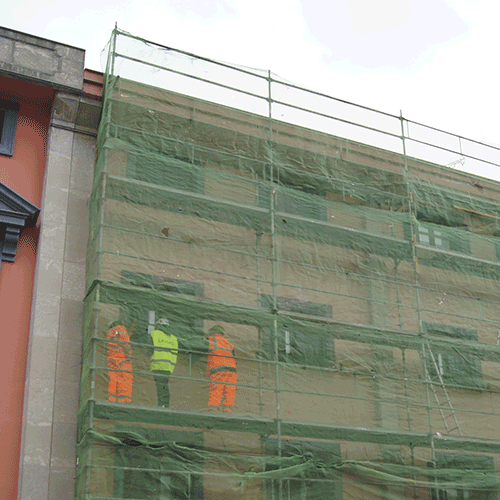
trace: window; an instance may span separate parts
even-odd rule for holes
[[[445,384],[482,388],[483,384],[480,359],[476,357],[470,352],[461,352],[459,344],[450,344],[449,349],[437,349],[433,348],[434,363],[429,354],[426,361],[432,378],[437,382],[440,382],[438,372]],[[478,342],[477,331],[458,327],[429,323],[423,323],[424,332],[437,337],[459,339]]]
[[[19,109],[19,105],[15,103],[3,100],[0,100],[0,154],[8,156],[13,156],[18,113]]]
[[[132,271],[122,270],[122,283],[139,287],[152,289],[156,291],[170,293],[196,296],[200,297],[203,296],[203,285],[199,283],[180,280],[162,276],[151,275]]]
[[[0,223],[0,271],[1,269],[3,258],[3,251],[6,229],[5,225]]]
[[[282,328],[278,330],[278,361],[297,364],[331,368],[335,367],[335,359],[334,338],[327,334],[309,333],[291,325],[287,327],[286,320]],[[326,318],[332,317],[333,309],[330,305],[278,297],[277,306],[279,310]],[[269,329],[264,332],[263,339],[264,356],[268,359],[274,359],[274,329]],[[261,300],[264,306],[272,309],[273,301],[271,295],[262,295]]]
[[[128,312],[136,322],[135,332],[133,340],[140,343],[149,343],[147,335],[152,331],[157,319],[164,316],[169,320],[173,330],[179,341],[179,348],[187,350],[206,350],[203,334],[203,321],[172,308],[166,309],[162,301],[141,303],[137,301],[127,306]],[[202,297],[204,293],[203,285],[198,283],[124,270],[122,274],[122,283],[141,288],[146,288],[165,293],[177,295],[188,295]]]
[[[470,254],[470,245],[469,236],[466,231],[436,225],[419,223],[416,227],[417,237],[418,242],[422,245],[445,250],[449,250],[457,252]]]
[[[442,230],[434,230],[430,228],[421,225],[418,229],[419,241],[422,245],[433,246],[441,248],[449,248],[448,242],[443,236]]]
[[[180,500],[184,499],[199,500],[204,499],[203,488],[203,478],[201,474],[195,474],[197,470],[202,471],[203,463],[199,450],[203,448],[203,433],[132,427],[116,427],[115,436],[123,443],[115,447],[114,497],[130,499],[151,499]],[[183,466],[189,460],[189,468]]]
[[[441,482],[456,483],[456,486],[446,486],[446,488],[442,488],[432,489],[431,500],[497,500],[497,493],[491,488],[485,487],[481,488],[481,484],[487,484],[487,476],[489,472],[494,471],[494,462],[493,457],[477,455],[470,455],[436,452],[436,469],[450,469],[450,478],[442,477]],[[469,488],[463,477],[456,470],[467,470],[467,476],[473,484]],[[477,476],[475,481],[470,471],[477,471]],[[428,465],[432,467],[432,462]]]
[[[276,187],[278,191],[276,201],[275,210],[303,217],[325,221],[327,217],[326,194],[325,186],[321,184],[321,181],[312,177],[292,177],[290,173],[286,172],[281,174],[279,182]],[[275,188],[269,184],[259,186],[259,194],[260,206],[263,208],[270,208],[271,204],[271,191]]]
[[[204,193],[204,188],[205,174],[204,169],[199,162],[192,162],[187,158],[162,155],[149,156],[145,154],[129,153],[127,169],[127,176],[133,179],[194,193]]]
[[[497,261],[500,261],[500,242],[498,241],[496,241],[495,244],[495,256]]]
[[[340,445],[336,443],[313,441],[293,441],[282,439],[281,444],[282,448],[281,453],[282,458],[301,458],[300,463],[307,464],[302,471],[296,472],[294,477],[286,477],[280,480],[276,479],[267,482],[267,499],[272,500],[284,499],[291,500],[342,500],[342,485],[339,473],[335,471],[335,466],[341,462],[341,452]],[[268,438],[266,442],[266,456],[278,456],[278,438]],[[266,470],[271,471],[280,468],[275,464],[267,464]],[[280,494],[280,481],[281,483],[281,497]]]

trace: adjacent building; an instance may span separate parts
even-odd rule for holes
[[[0,368],[2,376],[0,407],[1,420],[0,495],[3,499],[73,498],[76,461],[75,444],[81,348],[81,325],[88,223],[88,206],[95,158],[96,134],[100,116],[100,93],[102,75],[84,70],[84,51],[80,49],[0,27],[0,308],[2,344],[0,351]]]

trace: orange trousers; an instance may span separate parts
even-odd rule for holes
[[[110,368],[109,374],[108,397],[107,401],[116,402],[132,402],[132,397],[133,381],[132,364],[129,362],[118,363],[111,359],[108,359],[108,368]],[[117,370],[119,369],[124,371],[110,371],[113,370]]]
[[[208,405],[209,409],[217,410],[221,409],[227,412],[232,412],[234,408],[237,377],[237,373],[232,371],[221,371],[210,375],[209,396]]]

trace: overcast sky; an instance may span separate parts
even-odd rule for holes
[[[286,80],[344,99],[395,114],[402,110],[405,117],[485,142],[500,143],[499,130],[500,103],[498,97],[498,62],[500,2],[493,0],[226,0],[219,1],[195,0],[86,0],[82,3],[71,0],[1,0],[4,5],[1,22],[3,26],[86,49],[86,67],[102,71],[100,55],[108,40],[115,23],[122,29],[155,42],[219,60],[251,67],[271,70]]]

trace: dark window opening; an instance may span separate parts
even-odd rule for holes
[[[500,261],[500,242],[496,242],[495,245],[495,252],[496,260],[499,261]],[[496,234],[495,236],[500,237],[500,232],[497,236]]]
[[[300,329],[295,325],[287,325],[286,320],[282,327],[277,330],[278,339],[278,361],[296,364],[330,368],[335,368],[335,346],[333,337],[325,333],[311,333]],[[333,306],[294,299],[278,297],[277,302],[278,310],[325,318],[330,318],[333,314]],[[275,330],[271,328],[263,331],[263,354],[266,359],[274,359],[275,345]],[[267,308],[273,309],[273,296],[262,294],[261,299],[262,305]]]
[[[114,496],[118,498],[135,499],[150,499],[157,498],[183,500],[203,500],[204,496],[203,477],[198,471],[203,471],[203,456],[201,452],[204,445],[203,434],[194,432],[175,431],[159,429],[121,427],[117,427],[115,434],[123,444],[115,446]],[[188,460],[189,468],[183,466]],[[128,433],[136,437],[127,438]]]
[[[469,235],[467,231],[464,231],[434,224],[420,223],[414,226],[418,243],[424,246],[466,254],[471,254]],[[406,223],[404,227],[406,239],[410,239],[411,233],[410,225]]]
[[[480,359],[474,356],[473,353],[460,350],[460,344],[455,345],[450,345],[449,349],[439,349],[433,348],[432,350],[434,361],[428,353],[426,362],[433,380],[440,383],[440,376],[445,384],[456,385],[466,387],[483,388],[483,383]],[[443,338],[451,338],[459,340],[473,341],[478,342],[477,332],[474,330],[451,326],[429,323],[423,323],[424,333]]]
[[[431,490],[431,500],[497,500],[497,493],[495,489],[487,486],[481,487],[481,483],[486,485],[488,481],[486,479],[489,474],[494,474],[495,467],[493,457],[478,455],[470,455],[450,453],[436,452],[436,469],[450,469],[450,475],[449,480],[445,475],[439,474],[438,487]],[[474,483],[469,486],[462,480],[460,480],[459,475],[461,469],[470,479],[475,471],[477,474],[477,480],[469,482]],[[439,482],[449,484],[445,487],[440,487]],[[434,467],[431,461],[428,467]]]
[[[262,208],[270,208],[271,204],[271,192],[275,189],[277,190],[275,210],[293,215],[297,215],[302,217],[325,221],[327,217],[326,192],[326,185],[323,179],[319,179],[312,176],[298,175],[295,173],[276,169],[274,179],[279,179],[273,187],[273,184],[260,185],[259,190],[259,203]]]
[[[132,179],[155,184],[189,192],[203,194],[204,192],[205,172],[202,163],[198,161],[191,161],[189,158],[160,155],[148,156],[147,154],[129,153],[128,157],[127,176]]]
[[[4,136],[3,129],[3,128],[5,120],[5,116],[6,112],[5,109],[1,109],[0,107],[0,143],[1,145],[3,134]]]
[[[295,459],[294,464],[299,463],[308,464],[294,477],[285,477],[281,480],[274,479],[267,482],[267,498],[271,500],[285,499],[294,500],[341,500],[343,495],[341,477],[336,468],[341,462],[341,449],[339,444],[315,441],[294,441],[281,439],[281,458],[286,459]],[[265,445],[266,456],[279,457],[277,438],[267,438]],[[267,463],[266,470],[270,471],[279,469],[279,465]]]
[[[19,104],[3,100],[0,100],[0,154],[8,156],[12,156],[14,151],[14,147],[17,123]]]
[[[189,315],[187,311],[174,307],[166,307],[160,297],[155,302],[148,299],[137,298],[134,302],[123,307],[125,314],[130,316],[131,322],[135,322],[135,330],[131,340],[135,342],[149,344],[149,334],[154,328],[156,321],[161,317],[168,318],[173,332],[178,339],[180,348],[184,350],[206,351],[206,343],[203,336],[203,320]],[[124,270],[122,274],[122,283],[140,288],[154,290],[158,292],[176,295],[185,295],[202,297],[204,293],[203,284],[159,276]]]

